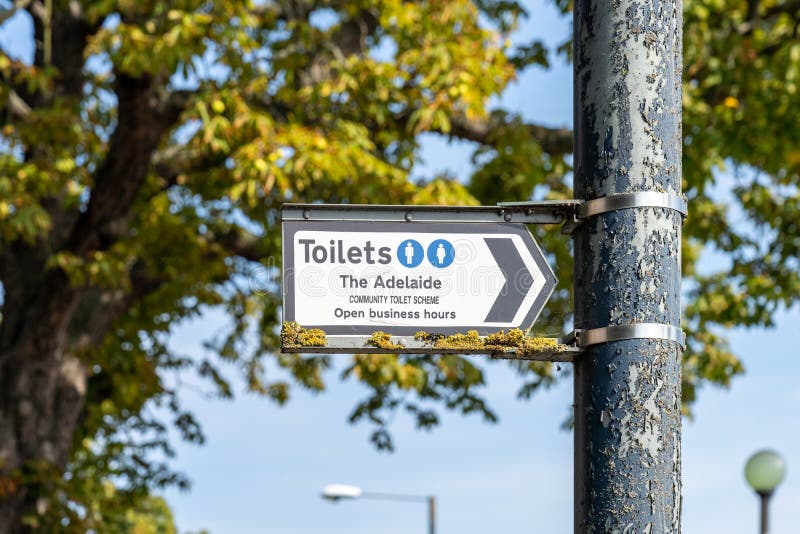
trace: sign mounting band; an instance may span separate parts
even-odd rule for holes
[[[614,341],[629,339],[649,339],[671,341],[685,348],[686,334],[679,328],[672,325],[657,323],[634,323],[636,324],[616,325],[591,329],[577,330],[567,336],[567,340],[576,342],[578,347],[584,347]]]
[[[579,216],[585,218],[617,210],[641,207],[658,207],[675,210],[685,217],[688,211],[687,201],[685,197],[673,194],[648,191],[643,192],[623,193],[601,197],[585,201],[579,211]]]

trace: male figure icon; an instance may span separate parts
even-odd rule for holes
[[[410,241],[407,241],[404,249],[404,253],[407,265],[412,265],[413,261],[414,253],[414,248]]]

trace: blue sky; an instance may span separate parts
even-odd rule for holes
[[[166,492],[181,531],[209,528],[213,533],[404,533],[425,531],[425,509],[422,504],[355,501],[332,504],[319,499],[320,488],[333,482],[357,484],[370,491],[433,494],[438,498],[438,531],[446,534],[539,532],[556,534],[572,532],[572,435],[559,428],[568,414],[572,393],[570,378],[524,402],[515,399],[520,380],[505,365],[488,363],[486,396],[501,420],[492,426],[476,418],[445,414],[441,426],[431,432],[416,431],[407,417],[397,417],[392,430],[398,450],[392,454],[379,453],[368,443],[369,427],[347,425],[350,409],[368,392],[356,382],[338,382],[336,369],[328,374],[329,390],[317,396],[295,389],[290,403],[282,408],[264,399],[244,393],[240,383],[235,401],[209,400],[187,390],[183,400],[202,422],[209,441],[201,447],[179,444],[175,467],[188,473],[194,483],[191,492]],[[731,331],[731,346],[743,359],[748,370],[728,391],[707,386],[700,393],[693,420],[683,422],[683,527],[685,533],[749,534],[756,531],[757,501],[743,480],[743,466],[749,454],[765,446],[777,449],[788,459],[788,477],[773,499],[773,534],[797,532],[795,512],[800,507],[800,390],[796,385],[800,370],[797,328],[800,316],[796,309],[779,314],[775,330]],[[501,98],[502,106],[519,111],[527,118],[556,126],[572,124],[571,68],[556,58],[554,70],[526,72]],[[469,172],[468,147],[426,136],[421,176],[445,170],[462,177]],[[201,356],[203,339],[221,327],[225,319],[213,312],[175,329],[172,345],[181,352]],[[568,21],[557,17],[552,9],[535,6],[530,21],[520,30],[522,35],[544,35],[551,44],[562,41],[569,31]],[[18,19],[0,30],[0,45],[25,55],[29,53],[25,22]],[[344,368],[349,356],[335,356],[335,369]]]

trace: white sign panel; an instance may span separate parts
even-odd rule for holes
[[[477,330],[481,335],[512,327],[526,328],[531,325],[553,291],[556,279],[525,225],[482,223],[414,223],[327,221],[285,221],[283,225],[284,319],[308,328],[322,328],[329,335],[368,335],[379,330],[395,335],[412,335],[418,331],[444,334]]]

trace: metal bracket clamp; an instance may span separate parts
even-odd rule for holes
[[[584,201],[579,211],[579,217],[585,218],[617,210],[642,207],[659,207],[673,210],[679,212],[684,218],[688,213],[686,197],[669,193],[650,191],[640,192],[616,194]]]
[[[685,350],[686,335],[679,327],[658,323],[636,323],[638,324],[616,325],[591,329],[575,330],[565,338],[565,342],[572,343],[581,348],[607,342],[631,339],[649,339],[662,340],[675,342]]]

